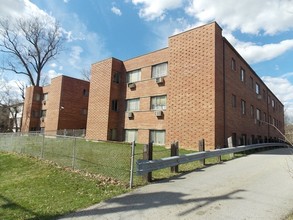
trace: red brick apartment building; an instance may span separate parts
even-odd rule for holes
[[[39,130],[47,132],[65,129],[86,129],[88,102],[89,86],[89,82],[65,76],[57,76],[59,77],[53,78],[50,85],[42,87],[38,87],[32,86],[28,88],[27,87],[23,112],[22,132],[35,131],[39,131]]]
[[[187,148],[196,148],[200,139],[205,139],[207,150],[227,145],[227,138],[232,137],[235,145],[254,143],[277,139],[282,137],[275,127],[284,133],[284,106],[242,57],[222,35],[222,29],[215,22],[169,37],[169,47],[124,61],[111,58],[92,64],[86,139],[103,140],[131,141],[135,140],[139,143],[147,143],[152,140],[156,144],[168,144],[178,139],[181,146]]]

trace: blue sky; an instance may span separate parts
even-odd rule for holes
[[[90,69],[90,64],[112,56],[124,60],[156,50],[167,46],[169,36],[216,20],[223,29],[223,34],[252,67],[268,86],[285,105],[286,112],[293,117],[293,0],[244,0],[240,1],[230,0],[215,1],[211,0],[100,0],[0,0],[0,17],[10,16],[15,17],[20,16],[24,18],[31,14],[36,14],[49,16],[58,21],[68,37],[65,47],[65,51],[46,67],[45,74],[52,77],[62,74],[80,78],[82,69]],[[7,81],[13,82],[16,78],[4,72],[1,77]]]

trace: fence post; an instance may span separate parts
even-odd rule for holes
[[[198,143],[199,149],[200,152],[205,151],[205,141],[206,140],[202,139],[201,140],[200,139]],[[205,166],[206,165],[205,160],[205,159],[201,160],[200,161],[203,166]]]
[[[74,137],[73,151],[72,160],[72,168],[74,171],[75,167],[76,153],[76,139],[78,138]]]
[[[135,148],[135,142],[134,140],[131,144],[131,161],[130,176],[130,180],[129,184],[130,190],[133,186],[133,178],[134,164]]]
[[[143,154],[143,159],[146,160],[152,160],[153,158],[153,142],[149,142],[151,143],[144,145]],[[147,173],[144,177],[147,182],[151,182],[152,180],[152,172],[148,172],[150,173]]]
[[[42,140],[41,153],[41,159],[45,158],[44,157],[44,151],[45,139],[45,135],[46,134],[42,133]]]
[[[179,154],[179,145],[178,140],[177,142],[173,142],[171,145],[171,157],[174,156],[178,156]],[[171,172],[174,173],[178,173],[179,171],[179,166],[177,165],[172,167],[171,168]]]
[[[233,148],[233,139],[234,138],[230,137],[228,139],[228,148]],[[234,153],[230,153],[232,154],[229,154],[229,159],[233,159],[234,157]]]

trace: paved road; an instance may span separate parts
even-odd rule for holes
[[[193,172],[168,181],[155,183],[138,189],[130,193],[117,197],[84,210],[79,211],[62,219],[88,220],[91,219],[149,219],[153,220],[160,219],[207,219],[211,220],[216,219],[262,219],[266,220],[273,219],[282,219],[287,214],[293,210],[293,173],[290,173],[289,168],[293,169],[293,151],[288,149],[278,149],[251,155]]]

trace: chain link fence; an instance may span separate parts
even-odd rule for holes
[[[53,135],[49,133],[5,133],[0,135],[0,150],[3,151],[20,153],[51,161],[63,167],[68,167],[77,170],[81,170],[90,173],[99,175],[103,178],[110,179],[114,181],[118,181],[127,187],[130,179],[131,159],[131,144],[126,143],[108,142],[96,142],[88,141],[83,138],[63,135]],[[134,186],[140,185],[145,183],[141,177],[134,176]],[[138,152],[142,152],[142,145],[136,147]],[[139,153],[135,156],[135,160],[143,158],[138,158],[143,155]]]
[[[67,130],[63,131],[40,133],[41,132],[19,133],[0,133],[0,151],[14,152],[24,154],[54,162],[60,166],[99,175],[103,178],[113,181],[121,183],[127,187],[128,185],[136,186],[145,185],[149,179],[136,175],[136,161],[144,157],[144,144],[136,144],[133,157],[134,164],[132,168],[132,149],[130,143],[110,142],[98,142],[88,141],[81,137],[75,137],[80,133],[82,137],[83,132],[71,131]],[[153,159],[159,159],[171,156],[170,148],[162,146],[154,146],[152,154]],[[154,171],[152,179],[157,180],[170,177],[174,175],[168,168],[160,170]],[[201,166],[199,162],[191,162],[193,163],[184,164],[180,166],[180,172],[190,171]],[[188,150],[180,149],[178,154],[185,154],[193,152]]]

